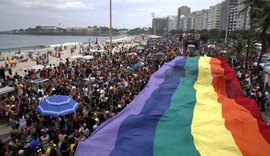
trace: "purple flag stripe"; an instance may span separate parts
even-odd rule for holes
[[[109,156],[111,151],[114,149],[115,144],[119,129],[121,124],[128,116],[137,114],[141,113],[142,110],[147,99],[151,96],[152,92],[158,88],[161,83],[165,81],[166,75],[167,75],[171,73],[176,61],[179,60],[179,56],[169,63],[164,64],[162,68],[152,75],[148,83],[144,89],[141,92],[124,110],[117,115],[102,124],[93,134],[90,138],[83,142],[79,143],[75,155],[78,156],[84,156],[88,155],[97,156]]]
[[[153,91],[151,96],[147,100],[144,105],[143,109],[140,114],[132,115],[128,116],[121,124],[117,137],[115,148],[111,152],[110,156],[118,156],[135,155],[152,156],[153,152],[155,133],[157,125],[160,119],[168,109],[171,103],[171,99],[175,92],[179,84],[183,78],[185,74],[184,67],[186,63],[186,58],[177,61],[176,64],[180,66],[174,66],[172,73],[166,74],[165,80],[157,89]]]

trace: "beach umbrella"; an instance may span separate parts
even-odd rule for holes
[[[97,50],[97,52],[101,53],[105,53],[106,51],[102,49],[101,50]]]
[[[162,52],[158,52],[153,55],[155,56],[161,56],[166,55]]]
[[[127,54],[130,56],[137,56],[138,54],[134,52]]]
[[[94,59],[94,56],[90,55],[88,55],[86,56],[81,57],[88,60],[90,60]]]
[[[42,65],[36,65],[32,67],[31,68],[31,69],[36,70],[41,70],[46,66]]]
[[[136,50],[143,50],[145,48],[141,46],[138,47],[136,47]]]
[[[84,57],[81,55],[75,55],[77,56],[73,56],[69,57],[72,59],[76,59]]]
[[[178,57],[169,63],[165,63],[156,73],[152,74],[147,85],[125,109],[112,118],[102,123],[89,138],[84,141],[79,142],[75,156],[88,156],[90,152],[92,156],[124,156],[128,155],[145,156],[175,156],[179,155],[186,156],[195,156],[204,155],[211,156],[222,155],[226,156],[239,155],[256,156],[269,155],[270,147],[270,128],[263,120],[255,100],[243,96],[241,87],[234,71],[224,59],[220,59],[207,57]]]
[[[40,103],[38,107],[37,108],[39,112],[42,116],[50,116],[57,117],[66,115],[74,113],[79,107],[79,103],[72,99],[68,96],[62,95],[56,95],[54,96],[49,96],[47,99]]]

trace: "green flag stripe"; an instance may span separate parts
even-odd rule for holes
[[[191,133],[191,127],[194,107],[196,102],[196,92],[194,88],[194,85],[197,80],[198,74],[198,66],[199,56],[194,58],[189,58],[185,66],[183,67],[185,71],[182,80],[178,86],[177,89],[172,97],[171,104],[169,108],[161,118],[156,129],[154,144],[154,156],[178,156],[182,155],[189,156],[193,156],[200,155],[195,146],[193,141],[193,137]]]

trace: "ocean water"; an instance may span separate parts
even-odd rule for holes
[[[60,36],[40,35],[16,35],[0,34],[0,51],[3,53],[7,52],[10,50],[11,54],[16,52],[20,49],[22,52],[25,51],[49,48],[51,45],[55,45],[69,43],[85,43],[90,42],[88,41],[95,42],[97,38],[99,40],[97,41],[105,42],[109,40],[109,36]],[[113,40],[115,40],[126,37],[127,36],[115,36],[114,35]]]

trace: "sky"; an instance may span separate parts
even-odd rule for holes
[[[58,26],[63,28],[72,27],[103,26],[109,27],[109,0],[0,0],[0,31],[16,29],[25,29],[31,27],[33,28],[38,25],[47,26]],[[156,17],[165,17],[168,15],[177,15],[177,8],[181,6],[186,5],[190,7],[192,11],[196,11],[210,8],[208,7],[223,1],[221,0],[146,0],[112,0],[113,23],[112,24],[114,28],[125,28],[132,29],[138,27],[151,27],[152,18],[151,13],[154,12]]]

